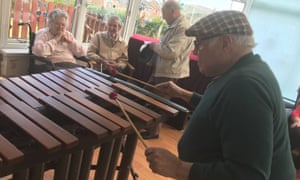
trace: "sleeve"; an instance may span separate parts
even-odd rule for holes
[[[189,103],[194,109],[198,104],[200,101],[202,97],[203,96],[197,93],[193,93],[193,94]]]
[[[52,54],[53,51],[55,50],[57,43],[55,39],[49,39],[49,36],[47,35],[47,31],[43,31],[45,32],[36,33],[38,34],[36,35],[33,47],[33,54],[38,55],[36,56],[41,56],[46,57]]]
[[[123,69],[127,66],[128,62],[128,48],[125,42],[123,42],[123,46],[121,55],[117,60],[118,68]]]
[[[72,33],[68,32],[66,33],[68,33],[71,38],[72,36],[72,42],[68,44],[70,46],[68,46],[71,51],[73,55],[79,57],[86,56],[86,50],[83,46],[81,42],[80,44],[74,37]]]
[[[183,49],[186,47],[185,45],[187,42],[189,38],[185,36],[185,28],[183,26],[177,27],[176,28],[176,29],[177,30],[168,32],[173,34],[168,34],[168,36],[169,40],[161,42],[160,44],[154,44],[153,49],[154,52],[161,57],[165,59],[168,59],[173,60],[183,53],[182,52],[186,50],[187,49]]]
[[[219,97],[212,115],[212,118],[217,120],[216,126],[219,133],[219,139],[221,143],[222,154],[223,160],[206,163],[194,163],[190,171],[189,178],[191,180],[198,179],[217,180],[221,179],[226,180],[240,179],[247,180],[267,180],[269,179],[272,161],[273,151],[273,116],[273,112],[267,91],[254,82],[249,82],[249,80],[241,80],[237,82],[231,82],[222,92],[222,97]]]
[[[91,40],[89,44],[87,52],[87,56],[92,60],[99,62],[101,62],[101,59],[99,55],[98,54],[100,47],[100,40],[99,40],[101,35],[100,33],[96,33],[94,37]]]

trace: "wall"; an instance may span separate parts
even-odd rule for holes
[[[275,74],[278,80],[284,97],[295,99],[297,94],[297,90],[300,85],[300,75],[299,71],[300,67],[300,19],[300,0],[276,0],[272,1],[266,0],[254,0],[251,8],[248,14],[249,20],[253,28],[257,45],[254,51],[260,54],[264,60],[268,63]]]

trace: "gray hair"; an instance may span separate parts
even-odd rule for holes
[[[113,15],[108,19],[107,23],[108,22],[109,22],[113,20],[117,20],[119,22],[119,26],[122,27],[123,26],[122,21],[119,16]]]
[[[67,23],[68,23],[68,18],[69,18],[67,13],[64,11],[58,8],[57,8],[53,10],[48,14],[47,19],[47,24],[48,26],[53,23],[56,18],[59,17],[63,17],[65,18]]]
[[[239,35],[231,35],[232,38],[234,43],[239,46],[247,48],[254,48],[256,45],[255,41],[253,36]]]
[[[228,34],[232,39],[234,44],[237,45],[242,48],[254,48],[256,45],[254,38],[251,34],[251,36],[245,35],[236,35]],[[209,42],[208,46],[214,46],[217,41],[216,41],[219,36],[215,37],[217,38],[212,38]]]

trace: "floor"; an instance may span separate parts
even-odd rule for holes
[[[179,131],[165,124],[163,124],[160,135],[159,139],[151,140],[147,140],[146,142],[148,146],[156,146],[163,147],[169,150],[175,154],[177,154],[177,142],[181,135],[182,135],[182,131]],[[134,158],[133,165],[134,170],[138,173],[139,176],[138,180],[171,180],[171,178],[167,178],[153,173],[152,172],[149,168],[146,160],[144,154],[144,148],[141,143],[142,142],[138,142],[138,144]],[[132,180],[132,178],[129,178],[129,180]]]

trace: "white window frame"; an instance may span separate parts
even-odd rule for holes
[[[10,23],[9,22],[10,13],[11,8],[12,0],[0,0],[0,23],[2,28],[0,34],[0,49],[24,49],[28,48],[28,43],[21,43],[15,39],[8,39],[8,29],[5,27],[8,27]],[[126,22],[124,22],[124,26],[123,37],[127,42],[130,37],[134,32],[134,30],[139,11],[139,6],[142,0],[129,0],[126,15]],[[75,18],[76,25],[72,24],[71,31],[75,37],[78,41],[82,41],[83,28],[85,21],[85,15],[87,11],[87,0],[77,0],[77,4],[75,8],[75,14],[74,18]],[[254,1],[252,0],[248,0],[245,7],[243,12],[248,13],[249,9]],[[76,16],[76,10],[78,10],[80,9],[78,16]],[[75,28],[80,27],[82,28]]]
[[[135,25],[136,21],[136,19],[138,16],[139,10],[139,6],[141,2],[141,0],[128,0],[128,5],[126,15],[126,22],[124,22],[124,30],[122,36],[126,41],[128,41],[130,37],[134,32]],[[80,8],[80,13],[78,16],[78,17],[75,15],[74,17],[78,27],[82,27],[82,28],[78,28],[72,27],[72,32],[77,40],[82,41],[82,39],[83,29],[85,21],[85,17],[87,10],[88,3],[87,0],[78,0],[78,2],[75,9],[75,13],[76,15],[76,10],[79,10]],[[79,18],[82,17],[84,18]]]
[[[8,17],[10,17],[11,4],[12,0],[5,0],[7,1],[2,0],[1,2],[0,0],[1,13],[0,22],[2,29],[1,27],[0,40],[0,49],[6,48],[9,49],[22,49],[27,48],[28,44],[18,42],[17,40],[13,39],[8,39],[8,28],[10,23]]]
[[[130,37],[134,32],[136,23],[136,19],[138,16],[139,12],[139,8],[141,1],[142,0],[129,0],[128,6],[126,14],[126,22],[124,24],[123,38],[127,41],[128,41]]]

